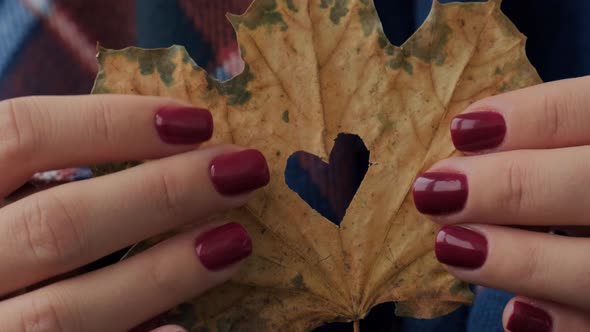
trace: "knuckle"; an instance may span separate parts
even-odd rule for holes
[[[542,98],[541,113],[538,121],[542,121],[539,130],[541,134],[551,142],[568,137],[570,130],[574,129],[582,123],[585,123],[581,111],[586,108],[585,103],[582,99],[579,94],[571,91],[562,91],[558,94],[545,94]]]
[[[541,251],[537,247],[533,246],[523,246],[522,251],[523,249],[523,264],[512,264],[516,269],[516,276],[521,280],[526,281],[528,285],[534,286],[535,281],[542,280],[544,279],[542,272],[543,270],[539,268],[544,265],[543,264]]]
[[[115,144],[116,140],[115,133],[111,128],[113,128],[113,110],[111,106],[100,99],[97,99],[98,107],[96,108],[97,110],[92,116],[92,120],[90,123],[91,125],[89,131],[92,137],[108,144]]]
[[[560,110],[564,108],[564,104],[562,99],[556,96],[544,95],[543,98],[542,113],[540,119],[542,121],[543,125],[540,126],[540,131],[550,140],[552,140],[560,135],[562,129],[560,121],[561,121],[561,115]]]
[[[526,168],[520,163],[514,160],[510,160],[506,165],[504,169],[505,174],[504,178],[506,182],[504,189],[500,195],[500,199],[499,202],[510,211],[515,214],[518,215],[525,205],[525,183],[527,180],[527,173]]]
[[[27,111],[30,106],[22,97],[17,99],[11,99],[0,102],[0,157],[7,160],[20,160],[30,156],[34,155],[37,138],[36,132],[32,127],[32,120],[28,111]]]
[[[184,195],[182,194],[181,183],[174,175],[166,171],[162,171],[154,177],[153,186],[154,201],[156,202],[157,206],[163,209],[173,215],[178,215],[184,204]]]
[[[27,309],[22,311],[21,318],[22,332],[59,332],[66,331],[63,318],[56,301],[57,297],[53,295],[49,292],[45,291],[46,292],[41,292],[31,297],[26,306]]]
[[[27,209],[24,210],[22,218],[20,222],[22,225],[21,237],[26,241],[22,241],[28,246],[28,250],[39,264],[52,266],[58,264],[62,264],[70,260],[79,255],[83,248],[83,241],[71,213],[63,202],[54,195],[45,195],[44,199],[34,199]]]
[[[173,269],[169,268],[170,263],[170,259],[161,259],[156,255],[146,256],[146,262],[143,267],[142,275],[146,276],[148,284],[155,294],[156,294],[168,297],[173,296],[177,296],[183,294],[181,287],[177,280],[177,276],[173,271]]]

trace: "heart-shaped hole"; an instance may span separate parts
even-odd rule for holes
[[[302,151],[297,152],[289,157],[285,171],[285,180],[289,188],[295,192],[316,211],[335,224],[339,226],[369,167],[369,151],[360,137],[352,134],[339,134],[335,141],[334,146],[330,154],[328,164],[315,155]]]

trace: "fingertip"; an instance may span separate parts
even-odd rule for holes
[[[154,116],[154,124],[159,137],[164,143],[174,145],[196,145],[210,140],[213,134],[214,125],[212,115],[210,111],[206,109],[192,106],[178,105],[167,105],[159,107]]]
[[[501,146],[505,139],[507,127],[503,114],[491,108],[480,108],[469,112],[461,114],[452,119],[450,128],[452,141],[455,147],[460,151],[470,153],[475,153],[488,152],[496,149]]]
[[[502,317],[502,324],[505,328],[506,327],[511,314],[512,314],[513,308],[514,303],[516,299],[516,297],[515,297],[511,299],[510,300],[506,305],[503,312]]]
[[[469,191],[468,181],[469,169],[465,164],[465,157],[450,157],[450,158],[438,161],[431,166],[425,171],[416,176],[412,185],[412,194],[416,208],[422,214],[426,215],[434,221],[438,223],[444,224],[463,208],[466,202]],[[446,202],[441,201],[434,196],[445,196],[450,189],[454,193],[466,197],[459,198],[457,202],[453,202],[454,206],[446,206]]]
[[[505,308],[503,316],[503,325],[505,329],[511,332],[527,332],[531,331],[540,332],[549,332],[553,331],[553,318],[545,308],[543,308],[543,305],[522,297],[512,298]]]
[[[452,272],[457,269],[470,271],[474,271],[481,268],[485,264],[488,254],[488,241],[485,235],[472,227],[463,225],[465,226],[445,226],[440,229],[435,238],[435,254],[438,261],[446,265],[450,272]]]
[[[180,326],[176,325],[166,325],[153,330],[150,332],[187,332],[187,330]]]
[[[259,150],[249,149],[236,152],[221,154],[215,157],[209,165],[210,177],[213,184],[218,193],[224,196],[233,196],[245,194],[261,188],[267,185],[270,181],[270,173],[268,164],[266,158]]]
[[[218,272],[230,269],[230,271],[235,270],[236,265],[244,260],[252,254],[253,248],[250,236],[244,226],[238,223],[231,222],[207,230],[199,234],[195,240],[195,252],[203,267],[212,272]]]
[[[420,213],[434,217],[443,217],[460,212],[465,206],[468,196],[468,187],[466,175],[455,171],[439,171],[437,170],[424,173],[417,177],[413,185],[413,197],[415,206]]]

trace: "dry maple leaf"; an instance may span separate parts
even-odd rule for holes
[[[188,303],[178,307],[167,314],[168,321],[184,324],[193,331],[307,331],[325,322],[361,320],[376,304],[395,301],[397,314],[425,318],[444,314],[471,300],[471,294],[466,286],[447,273],[433,255],[433,240],[437,227],[415,212],[410,192],[415,175],[436,161],[455,154],[448,131],[450,119],[475,100],[491,95],[539,83],[540,79],[526,57],[524,49],[525,39],[500,11],[500,1],[442,4],[435,2],[426,23],[401,47],[392,46],[385,36],[372,0],[256,0],[243,16],[228,16],[237,32],[245,64],[244,72],[225,83],[214,80],[193,62],[183,47],[153,50],[131,48],[117,51],[101,49],[99,56],[101,69],[93,92],[169,96],[212,110],[216,127],[212,143],[229,142],[261,150],[267,158],[271,169],[271,183],[244,207],[218,217],[238,221],[248,228],[254,243],[254,253],[240,273],[229,282]],[[338,133],[351,133],[360,136],[369,150],[371,164],[339,227],[321,216],[286,185],[284,174],[288,158],[297,151],[305,151],[327,161]]]

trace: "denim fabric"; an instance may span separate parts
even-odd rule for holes
[[[35,17],[26,9],[20,0],[0,0],[0,78],[8,66],[19,49],[27,37],[31,32],[33,27],[37,21]]]
[[[467,332],[504,332],[501,322],[504,308],[508,301],[515,295],[502,291],[490,289],[483,289],[478,295],[471,308],[469,317],[467,323]],[[447,330],[450,332],[453,330]]]

